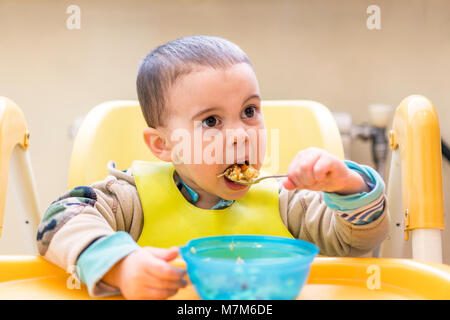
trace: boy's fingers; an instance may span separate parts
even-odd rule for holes
[[[166,299],[176,294],[178,290],[174,289],[162,289],[150,287],[147,287],[142,289],[143,291],[141,295],[140,294],[140,299],[146,299],[159,300]]]
[[[295,184],[291,179],[287,178],[283,180],[283,186],[288,190],[292,190],[296,188],[296,185]]]
[[[307,188],[314,185],[315,183],[314,176],[312,170],[312,166],[308,163],[304,162],[306,163],[301,164],[297,172],[297,181],[298,181],[306,188]]]
[[[317,162],[321,159],[321,154],[316,152],[312,152],[304,155],[300,160],[298,166],[299,172],[299,179],[306,188],[315,186],[317,182],[314,173],[314,167]]]
[[[178,280],[184,277],[186,273],[186,270],[173,266],[167,262],[161,259],[154,257],[146,270],[152,275],[162,279],[171,280]]]
[[[290,165],[287,171],[287,177],[285,186],[289,187],[292,185],[291,189],[298,188],[302,187],[301,186],[300,179],[300,173],[299,162],[296,158]]]
[[[315,177],[316,181],[322,181],[326,179],[329,172],[330,172],[331,168],[331,161],[330,159],[325,157],[321,157],[315,164],[314,166],[313,173]]]
[[[159,248],[155,247],[148,247],[148,250],[155,256],[166,261],[170,261],[174,259],[178,256],[179,252],[179,251],[178,247],[172,247],[168,249]]]
[[[171,280],[163,279],[159,277],[152,275],[148,275],[148,282],[147,286],[159,289],[178,289],[186,287],[187,283],[187,280],[183,278],[176,280]]]
[[[320,158],[321,154],[312,149],[311,150],[307,149],[299,152],[289,166],[287,173],[289,179],[294,186],[299,189],[306,188],[314,186],[316,182],[315,177],[313,171],[314,166],[318,159]],[[288,189],[292,186],[287,182],[283,185]]]

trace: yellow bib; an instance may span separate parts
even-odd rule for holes
[[[253,186],[245,196],[226,208],[217,210],[209,210],[196,207],[187,201],[178,189],[173,179],[174,169],[172,163],[134,161],[132,167],[133,174],[144,214],[144,223],[142,232],[137,244],[141,246],[169,247],[183,245],[188,241],[195,238],[209,236],[235,234],[254,234],[293,237],[282,222],[279,212],[278,185],[276,181],[268,179]]]

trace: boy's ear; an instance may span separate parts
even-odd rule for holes
[[[148,127],[144,129],[143,134],[144,140],[147,145],[153,154],[158,158],[163,161],[169,162],[172,161],[171,156],[171,151],[168,145],[166,140],[160,132],[154,128]]]

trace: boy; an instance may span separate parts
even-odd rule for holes
[[[247,163],[260,170],[265,149],[264,139],[251,139],[250,132],[264,138],[264,121],[258,84],[252,65],[243,51],[236,45],[224,39],[206,36],[193,36],[174,40],[155,49],[142,62],[137,79],[138,98],[148,127],[144,131],[144,139],[150,150],[163,162],[156,164],[137,162],[126,172],[117,170],[112,162],[108,164],[109,176],[103,181],[71,190],[50,205],[39,227],[37,238],[39,251],[45,258],[63,268],[76,264],[81,280],[86,283],[90,294],[96,297],[121,293],[127,299],[163,299],[173,295],[186,284],[185,271],[170,264],[178,255],[177,247],[192,238],[217,234],[237,233],[266,234],[294,237],[316,243],[322,254],[334,256],[358,256],[378,246],[387,235],[388,217],[383,181],[373,169],[348,161],[342,161],[324,150],[312,148],[299,152],[289,167],[286,180],[268,179],[252,187],[235,184],[221,174],[234,163]],[[203,143],[200,152],[208,149],[216,161],[191,162],[189,156],[196,152],[195,139],[188,139],[181,149],[175,131],[194,137],[197,129],[211,138],[209,143]],[[224,155],[234,155],[222,162]],[[234,133],[229,140],[229,131]]]

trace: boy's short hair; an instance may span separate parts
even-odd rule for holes
[[[215,68],[226,68],[239,63],[246,63],[252,65],[246,54],[235,44],[225,39],[219,37],[198,35],[180,38],[159,46],[144,58],[139,69],[137,79],[137,92],[139,101],[143,114],[148,126],[154,128],[165,125],[164,120],[167,119],[167,110],[164,109],[167,102],[167,94],[169,89],[181,75],[188,74],[193,70],[195,66],[205,66]]]

